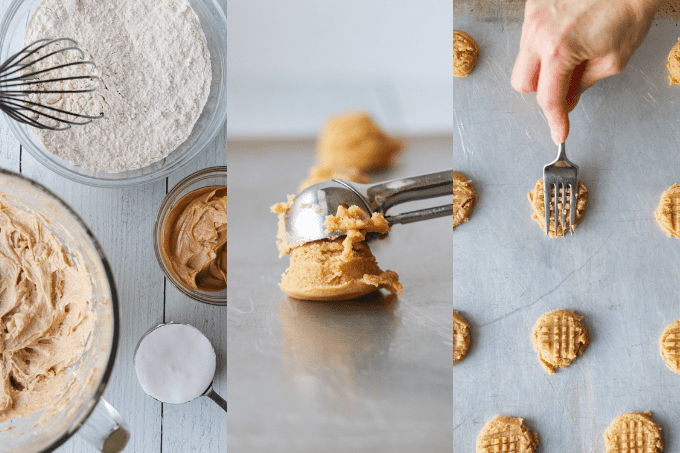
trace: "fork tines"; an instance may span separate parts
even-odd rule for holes
[[[573,235],[576,221],[576,215],[578,191],[578,167],[566,158],[566,152],[564,143],[559,146],[559,151],[558,158],[553,162],[545,166],[543,175],[544,189],[545,226],[547,236],[550,232],[551,213],[554,213],[555,224],[554,227],[555,236],[565,235],[565,212],[569,209],[569,219],[567,219],[570,231]],[[569,192],[569,201],[567,204],[567,192]],[[558,212],[560,220],[558,225]]]

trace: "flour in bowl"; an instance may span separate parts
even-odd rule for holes
[[[49,151],[72,164],[92,171],[114,173],[138,169],[149,165],[167,156],[188,138],[208,98],[212,76],[210,57],[206,39],[197,16],[186,0],[44,0],[31,17],[24,40],[26,45],[42,38],[68,37],[77,41],[87,60],[95,61],[100,80],[97,92],[81,94],[51,95],[50,104],[69,111],[96,115],[103,111],[104,117],[84,126],[75,126],[68,130],[59,132],[31,129]]]

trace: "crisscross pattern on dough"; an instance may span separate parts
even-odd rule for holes
[[[463,317],[457,312],[453,310],[453,364],[460,362],[465,356],[469,350],[470,342],[469,325]]]
[[[583,353],[588,343],[589,339],[587,328],[581,321],[582,317],[570,310],[557,310],[541,315],[534,328],[533,342],[542,364],[552,374],[556,366],[564,368],[573,362],[579,354]]]
[[[479,434],[477,441],[477,453],[533,453],[539,443],[538,434],[532,434],[530,429],[524,425],[522,419],[518,418],[497,416],[487,424]]]
[[[660,439],[660,428],[655,424],[651,418],[651,414],[647,413],[643,414],[634,413],[626,414],[614,420],[608,429],[605,435],[605,439],[607,448],[607,453],[656,453],[663,450],[663,446]]]
[[[680,374],[680,320],[677,320],[666,328],[662,334],[660,342],[661,342],[661,355],[666,361],[669,368],[675,372]]]
[[[660,202],[655,212],[655,216],[660,225],[669,236],[674,236],[680,238],[680,184],[674,184],[662,194]]]

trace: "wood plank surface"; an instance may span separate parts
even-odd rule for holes
[[[132,364],[134,349],[139,339],[148,329],[164,320],[186,323],[196,326],[212,341],[218,356],[215,390],[226,397],[227,390],[226,329],[226,308],[202,304],[182,295],[164,278],[154,255],[152,234],[157,211],[168,189],[188,175],[200,169],[217,165],[227,165],[226,150],[226,123],[214,142],[201,154],[183,168],[164,180],[138,187],[123,189],[102,189],[75,183],[46,169],[22,148],[8,127],[6,118],[0,115],[0,167],[16,171],[45,185],[72,206],[90,226],[102,245],[112,265],[121,305],[121,336],[116,364],[104,396],[125,418],[131,433],[130,441],[125,451],[138,452],[226,452],[226,414],[205,397],[182,405],[164,405],[147,396],[139,386]],[[63,453],[94,452],[93,448],[78,436],[74,436],[56,451]],[[0,0],[0,13],[4,14],[11,1]],[[216,0],[224,8],[227,0]]]

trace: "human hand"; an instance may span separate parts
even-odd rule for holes
[[[515,62],[511,79],[512,87],[522,93],[536,92],[538,103],[543,110],[548,122],[554,143],[561,144],[566,140],[569,130],[568,113],[574,109],[582,93],[599,80],[621,72],[648,32],[655,12],[661,0],[527,0],[518,56]]]

